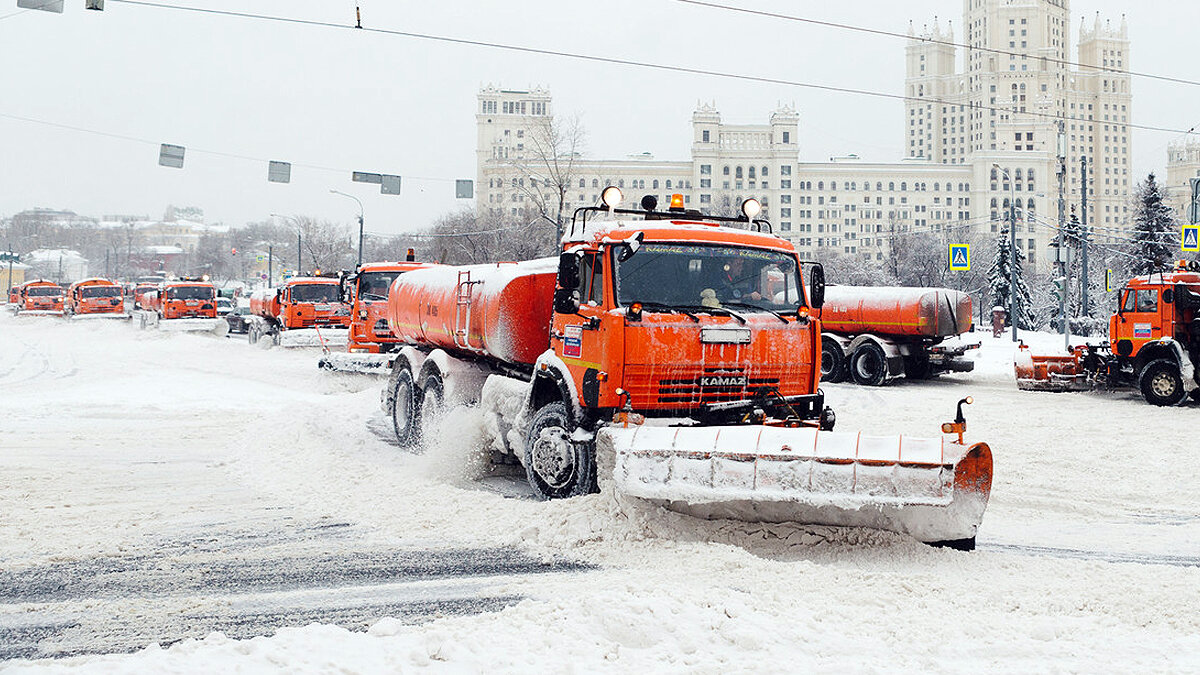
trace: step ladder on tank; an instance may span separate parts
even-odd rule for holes
[[[482,281],[472,280],[470,270],[459,270],[456,291],[456,301],[453,338],[456,346],[465,350],[481,353],[484,351],[481,346],[474,346],[470,344],[470,333],[473,287]]]

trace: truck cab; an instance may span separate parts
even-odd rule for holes
[[[832,427],[832,413],[825,410],[819,386],[820,323],[811,308],[820,306],[824,288],[823,269],[813,266],[814,298],[805,293],[801,263],[791,243],[769,233],[769,223],[755,220],[758,204],[748,199],[743,218],[715,218],[684,210],[682,196],[674,195],[670,210],[657,213],[654,198],[643,200],[643,211],[614,209],[580,209],[560,257],[551,334],[552,351],[569,372],[576,403],[583,417],[602,419],[622,409],[653,417],[689,417],[706,424],[743,423],[756,417],[791,418]]]
[[[24,283],[20,287],[16,305],[18,314],[39,314],[62,315],[64,311],[64,289],[56,283],[46,280],[39,279]]]
[[[1196,391],[1199,381],[1194,367],[1200,359],[1200,266],[1182,261],[1173,271],[1132,278],[1119,293],[1117,311],[1109,318],[1109,345],[1117,357],[1115,365],[1120,372],[1110,372],[1110,376],[1134,377],[1149,402],[1164,405],[1178,403],[1189,392]]]
[[[410,248],[405,261],[364,263],[354,273],[343,276],[343,301],[350,304],[350,318],[347,351],[351,353],[365,353],[376,354],[394,351],[401,343],[388,325],[387,312],[387,298],[392,282],[400,275],[413,270],[429,267],[432,263],[415,262],[415,252]]]
[[[77,282],[69,287],[67,294],[67,300],[68,312],[74,315],[110,314],[125,315],[123,292],[121,286],[107,279],[93,278]]]
[[[216,289],[212,284],[202,279],[187,279],[163,283],[156,292],[145,294],[142,304],[148,309],[157,313],[160,319],[197,318],[216,318]]]

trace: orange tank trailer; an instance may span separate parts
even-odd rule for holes
[[[67,293],[67,311],[70,315],[79,317],[93,315],[125,318],[124,295],[121,286],[110,280],[99,278],[93,278],[76,282],[69,287]]]

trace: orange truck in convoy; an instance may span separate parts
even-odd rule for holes
[[[99,278],[93,278],[76,282],[69,287],[66,294],[67,300],[66,313],[73,318],[103,317],[108,318],[129,318],[125,311],[123,290],[120,285],[110,280]]]
[[[136,313],[139,327],[146,328],[157,325],[160,329],[179,331],[208,331],[220,336],[228,332],[228,324],[217,316],[216,299],[216,288],[204,277],[186,277],[182,279],[162,282],[155,291],[145,293],[142,297],[142,310]]]
[[[11,306],[18,315],[64,315],[64,289],[56,283],[47,280],[39,279],[26,282],[18,286],[14,286],[10,299]]]
[[[401,447],[416,447],[435,439],[443,412],[452,404],[480,404],[493,450],[523,465],[530,485],[543,498],[572,497],[603,487],[701,517],[866,526],[907,533],[922,541],[971,549],[991,489],[991,452],[985,443],[963,443],[963,414],[942,429],[959,437],[927,439],[837,432],[819,385],[824,271],[815,264],[805,272],[791,243],[772,234],[756,200],[746,200],[740,218],[715,218],[685,208],[682,195],[673,195],[669,209],[660,212],[655,197],[644,197],[641,209],[619,209],[620,191],[612,186],[603,191],[604,206],[577,209],[557,259],[469,266],[438,266],[404,273],[393,282],[388,298],[388,325],[404,342],[380,399]]]
[[[418,269],[429,267],[433,264],[416,262],[414,249],[409,249],[406,261],[364,263],[354,272],[342,276],[342,299],[350,303],[350,322],[346,352],[332,352],[321,356],[318,366],[329,370],[375,374],[386,374],[396,351],[403,345],[391,329],[387,317],[387,299],[391,284],[399,275]]]
[[[944,372],[970,372],[975,362],[964,358],[966,351],[979,348],[979,344],[947,346],[941,342],[971,331],[973,325],[971,296],[965,293],[943,288],[893,287],[863,287],[830,285],[827,290],[826,301],[822,311],[822,380],[835,383],[849,379],[860,385],[879,386],[902,376],[912,379],[928,379]]]
[[[1195,367],[1200,360],[1200,262],[1179,261],[1173,270],[1133,278],[1120,290],[1116,312],[1109,318],[1109,342],[1076,346],[1066,355],[1034,355],[1023,344],[1016,354],[1014,367],[1018,385],[1023,390],[1059,391],[1084,390],[1096,387],[1137,387],[1148,403],[1161,406],[1176,405],[1189,396],[1200,400],[1200,375]]]
[[[250,304],[251,315],[248,327],[249,342],[263,345],[340,347],[346,343],[350,316],[349,305],[342,301],[341,287],[337,278],[328,277],[292,277],[280,287],[256,291],[251,295]]]

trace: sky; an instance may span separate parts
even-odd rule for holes
[[[368,232],[400,233],[428,226],[440,215],[473,203],[454,199],[454,179],[475,178],[475,99],[481,85],[551,90],[555,114],[579,114],[586,131],[586,155],[608,159],[647,151],[664,160],[689,158],[691,114],[699,101],[715,103],[727,123],[762,123],[783,103],[799,111],[802,162],[855,153],[868,160],[891,161],[903,156],[902,101],[498,50],[361,31],[189,12],[109,0],[102,12],[84,10],[84,0],[67,0],[64,14],[17,10],[15,0],[0,0],[0,218],[33,207],[68,209],[90,216],[121,214],[161,217],[168,205],[202,207],[208,221],[234,225],[270,218],[270,214],[307,215],[348,223],[357,217],[358,205],[330,189],[351,193],[362,200]],[[904,40],[694,6],[671,0],[460,2],[427,3],[408,0],[360,0],[363,26],[575,52],[901,94],[904,80]],[[1200,2],[1077,0],[1072,3],[1072,49],[1081,19],[1129,17],[1132,70],[1198,80],[1190,53]],[[893,31],[949,19],[961,40],[962,0],[859,0],[848,2],[728,0],[729,4]],[[1200,86],[1134,77],[1134,123],[1182,129],[1200,127]],[[355,0],[160,0],[164,4],[254,13],[352,25]],[[1134,131],[1134,168],[1138,175],[1165,170],[1167,144],[1184,138],[1176,133]],[[350,182],[354,170],[402,175],[401,196],[380,195],[378,186]],[[157,166],[159,142],[188,147],[184,170]],[[267,159],[293,162],[291,184],[267,183]]]

